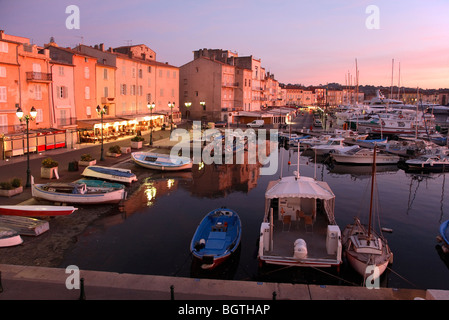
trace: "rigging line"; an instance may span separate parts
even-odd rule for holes
[[[359,285],[353,282],[352,282],[340,277],[327,272],[316,267],[311,267],[311,268],[321,272],[325,274],[335,278],[339,280],[350,284],[354,286],[359,286]]]
[[[412,285],[416,288],[418,288],[418,286],[413,283],[405,278],[405,277],[402,276],[396,272],[388,266],[387,265],[387,269],[392,272],[403,280]]]

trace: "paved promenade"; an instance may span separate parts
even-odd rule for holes
[[[88,300],[168,300],[174,299],[179,300],[270,300],[274,297],[278,300],[400,300],[433,299],[449,299],[447,291],[435,290],[397,289],[391,288],[369,289],[361,287],[329,286],[260,282],[204,279],[147,275],[123,274],[111,272],[88,271],[80,270],[79,279],[84,278],[84,296],[81,295],[81,288],[67,289],[66,282],[75,283],[75,273],[58,268],[34,267],[7,265],[0,265],[2,291],[0,295],[0,300],[76,300],[82,297]]]

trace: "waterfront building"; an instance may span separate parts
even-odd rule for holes
[[[94,118],[98,117],[96,110],[97,103],[96,90],[96,58],[81,53],[81,52],[68,48],[59,47],[54,43],[47,46],[53,61],[74,65],[74,71],[73,75],[74,85],[75,115],[68,114],[58,109],[57,118],[58,116],[60,120],[63,116],[67,117],[76,118],[76,121]]]
[[[180,67],[180,77],[179,81],[180,93],[180,106],[183,115],[190,115],[191,119],[207,121],[218,121],[222,120],[232,123],[246,123],[252,121],[255,117],[247,117],[248,112],[257,112],[270,106],[280,105],[279,85],[272,74],[266,74],[260,60],[251,56],[239,57],[237,53],[228,50],[216,49],[201,49],[194,52],[194,59]],[[189,103],[188,108],[184,103]]]
[[[181,120],[179,109],[179,68],[168,64],[156,61],[156,53],[144,44],[105,49],[104,44],[92,46],[80,45],[74,49],[97,58],[98,71],[102,82],[99,89],[102,103],[109,106],[111,116],[141,121],[145,118],[148,122],[150,113],[147,107],[147,103],[154,103],[153,118],[161,122],[169,123],[172,116],[175,123]],[[116,75],[104,80],[105,72]],[[114,80],[114,90],[111,90],[112,80]],[[174,108],[170,107],[174,102]]]
[[[16,110],[20,106],[26,115],[28,114],[33,106],[37,111],[37,116],[35,120],[29,123],[30,129],[37,128],[44,128],[49,127],[51,118],[50,113],[50,90],[52,79],[50,71],[50,60],[49,51],[30,43],[29,38],[8,35],[2,30],[0,30],[0,128],[2,133],[11,133],[23,131],[22,125],[16,115]]]

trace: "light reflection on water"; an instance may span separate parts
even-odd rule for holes
[[[260,223],[263,217],[265,189],[269,181],[279,178],[280,170],[273,176],[260,175],[258,165],[200,165],[193,166],[192,171],[148,175],[148,170],[139,189],[131,195],[124,205],[124,213],[113,215],[96,222],[80,238],[74,249],[68,253],[61,266],[73,264],[85,269],[143,274],[150,274],[176,276],[211,277],[231,279],[260,280],[261,276],[269,274],[265,281],[299,281],[311,272],[288,269],[258,273],[256,254]],[[383,285],[400,288],[449,289],[449,270],[439,254],[435,239],[440,223],[449,218],[449,205],[445,198],[446,174],[409,174],[394,166],[379,166],[376,178],[382,227],[392,228],[393,232],[385,235],[394,254],[394,263],[383,279]],[[207,212],[220,206],[227,206],[237,211],[241,218],[243,227],[242,242],[239,254],[230,264],[212,274],[198,273],[198,269],[193,266],[189,249],[190,241],[198,224]],[[329,167],[301,154],[300,161],[300,174],[328,182],[336,197],[336,220],[342,230],[357,215],[364,221],[367,217],[369,198],[371,169],[367,167],[341,166]],[[297,152],[281,150],[279,160],[284,163],[282,176],[291,175],[296,169]],[[344,266],[340,275],[352,283],[362,283],[350,269]],[[334,278],[325,277],[324,283],[335,284]],[[134,172],[144,174],[141,168],[131,167]],[[288,160],[295,165],[287,166]],[[340,280],[336,284],[346,284]]]

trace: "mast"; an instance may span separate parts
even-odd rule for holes
[[[369,240],[371,236],[372,220],[372,215],[373,199],[374,187],[374,183],[376,171],[376,160],[377,144],[374,145],[373,153],[373,157],[372,174],[371,189],[370,206],[369,217],[368,234],[368,238]]]

